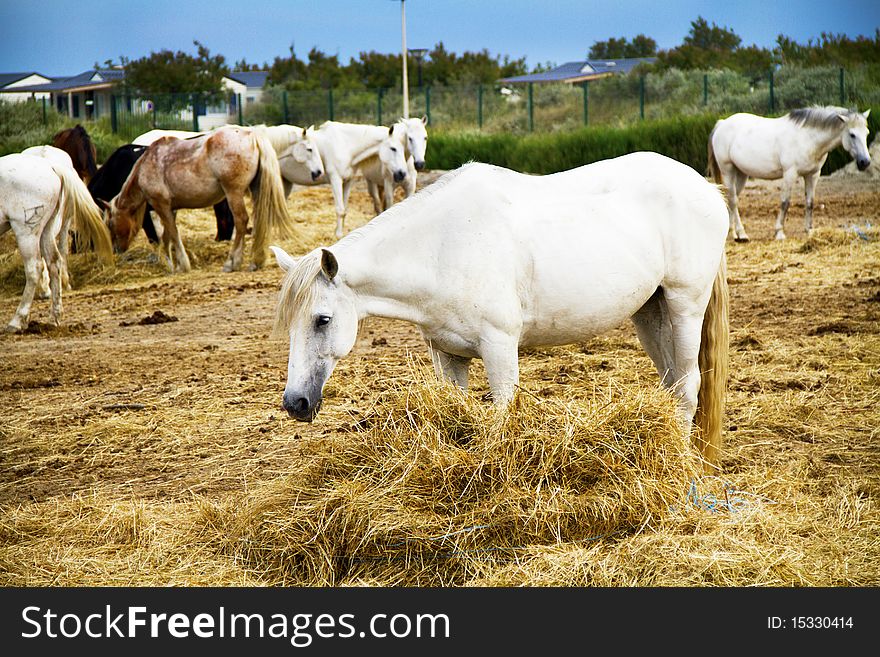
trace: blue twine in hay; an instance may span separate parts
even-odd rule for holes
[[[730,513],[737,513],[751,506],[757,501],[763,503],[775,504],[776,502],[766,497],[738,489],[731,482],[722,482],[723,498],[718,497],[712,493],[699,494],[696,480],[692,479],[687,496],[688,503],[695,507],[715,513],[726,511]]]

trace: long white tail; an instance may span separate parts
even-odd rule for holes
[[[93,199],[86,186],[73,169],[67,166],[51,164],[54,170],[61,180],[64,199],[63,217],[65,225],[72,223],[73,230],[77,233],[78,240],[82,245],[90,242],[100,261],[106,264],[113,264],[113,252],[109,230],[103,222],[101,211]]]

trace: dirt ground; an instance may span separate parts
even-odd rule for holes
[[[211,211],[180,211],[179,221],[195,270],[183,275],[166,274],[141,235],[113,272],[97,272],[80,256],[73,256],[74,290],[65,293],[62,327],[46,328],[47,300],[34,302],[31,332],[0,336],[0,571],[0,584],[180,583],[215,584],[261,583],[245,572],[233,575],[213,564],[181,564],[173,574],[157,578],[146,565],[111,556],[91,562],[64,540],[50,540],[47,535],[84,521],[100,525],[102,518],[83,509],[134,506],[155,525],[170,525],[205,500],[233,497],[285,473],[286,465],[299,457],[302,440],[348,429],[376,403],[384,389],[429,364],[415,328],[388,320],[367,320],[352,354],[338,366],[326,389],[323,409],[314,424],[290,421],[279,407],[286,377],[287,344],[269,337],[281,273],[273,262],[260,272],[220,272],[228,244],[215,242]],[[863,176],[824,177],[817,186],[816,240],[804,241],[802,182],[796,189],[786,225],[788,241],[774,242],[772,226],[778,206],[778,183],[749,182],[739,206],[751,243],[727,245],[731,302],[731,378],[723,472],[754,492],[767,495],[764,484],[784,472],[805,483],[791,496],[850,510],[855,537],[877,536],[880,463],[878,432],[880,393],[880,248],[870,227],[880,225],[880,179]],[[533,351],[522,356],[522,387],[538,397],[567,397],[633,385],[656,386],[656,374],[628,325],[581,345]],[[300,236],[283,244],[295,256],[333,241],[334,212],[329,186],[297,190],[288,202]],[[5,325],[19,301],[23,280],[10,234],[0,240],[0,316]],[[371,219],[372,207],[362,185],[354,189],[346,228],[356,228]],[[879,584],[875,573],[849,573],[844,564],[826,580],[834,584]],[[840,560],[851,559],[866,543],[842,539]],[[480,365],[471,374],[476,394],[488,391]],[[786,505],[778,486],[773,501]]]

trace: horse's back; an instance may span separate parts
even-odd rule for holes
[[[28,209],[37,208],[56,199],[61,190],[61,180],[54,170],[53,163],[45,158],[31,154],[15,153],[0,157],[0,204],[3,208],[2,213],[7,220],[18,218],[25,222],[26,216],[21,215],[22,211],[27,215]]]

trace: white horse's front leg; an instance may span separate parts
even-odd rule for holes
[[[779,240],[783,240],[787,237],[784,232],[784,222],[790,203],[792,187],[797,177],[797,172],[793,170],[789,170],[785,172],[782,180],[781,197],[781,203],[775,226],[775,239]]]
[[[498,406],[505,406],[513,400],[515,389],[518,383],[518,337],[497,330],[493,330],[481,336],[481,341],[479,351],[483,360],[490,389],[494,403]]]
[[[808,174],[804,176],[805,190],[805,228],[806,236],[809,237],[812,231],[813,225],[813,214],[815,190],[819,177],[819,172],[812,174]]]

